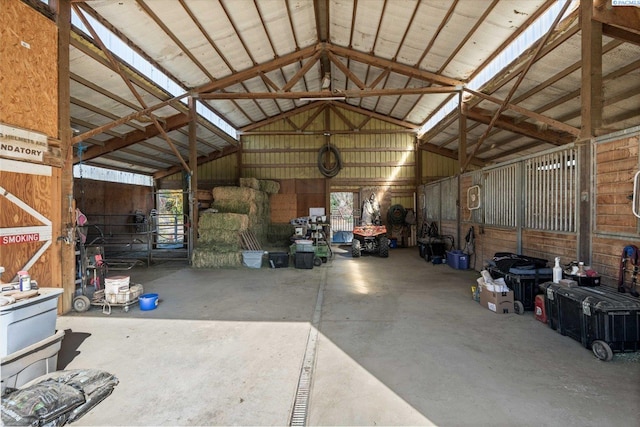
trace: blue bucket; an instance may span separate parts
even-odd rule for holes
[[[140,310],[146,311],[149,310],[153,310],[157,307],[158,303],[158,294],[154,293],[144,294],[139,297],[139,302]]]

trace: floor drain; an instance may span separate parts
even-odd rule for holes
[[[291,426],[306,426],[309,406],[309,401],[312,377],[315,363],[318,335],[318,329],[320,321],[324,290],[326,283],[326,268],[323,272],[321,283],[318,293],[304,357],[302,367],[299,378],[293,407],[289,424]]]

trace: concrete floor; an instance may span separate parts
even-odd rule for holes
[[[353,260],[348,252],[337,248],[334,260],[312,270],[284,269],[252,269],[198,270],[169,264],[131,270],[132,281],[144,284],[145,292],[158,292],[161,302],[155,311],[140,311],[136,305],[126,314],[117,308],[108,317],[95,307],[87,313],[74,313],[58,318],[58,328],[68,331],[59,356],[59,368],[100,368],[115,374],[121,382],[111,395],[75,424],[82,425],[288,425],[304,360],[313,361],[308,412],[309,425],[339,425],[544,426],[640,426],[640,354],[617,354],[612,362],[601,362],[577,342],[554,331],[534,319],[533,313],[498,315],[487,310],[471,299],[470,288],[480,274],[425,262],[416,248],[394,249],[388,259],[366,256]]]

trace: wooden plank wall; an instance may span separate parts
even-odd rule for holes
[[[23,173],[9,172],[0,169],[0,184],[8,192],[54,223],[52,227],[52,244],[29,270],[31,277],[38,282],[39,286],[48,287],[61,287],[60,252],[56,249],[60,243],[56,242],[57,234],[55,222],[60,223],[59,206],[57,202],[60,198],[60,168],[49,168],[51,174],[43,175],[32,173]],[[4,245],[0,245],[0,259],[5,269],[2,279],[9,282],[17,273],[45,243],[43,242],[33,242]],[[0,228],[43,226],[42,222],[4,197],[0,197]],[[24,166],[24,162],[15,162]],[[25,167],[33,169],[30,165]]]
[[[52,222],[52,243],[30,270],[31,275],[42,286],[63,287],[61,254],[62,242],[56,239],[63,233],[67,224],[73,221],[72,205],[62,195],[62,168],[58,123],[58,31],[55,23],[19,0],[3,0],[0,4],[0,91],[1,97],[0,122],[48,135],[49,147],[42,164],[53,167],[49,176],[29,174],[29,163],[21,162],[27,168],[27,172],[0,172],[0,185],[40,212]],[[26,243],[2,246],[0,258],[6,271],[2,279],[9,280],[31,258],[42,244]],[[0,196],[0,227],[19,227],[43,224],[33,224],[34,218],[15,210],[15,206]],[[65,289],[64,297],[60,301],[59,312],[67,311],[70,305],[74,284],[70,283]],[[68,212],[68,216],[63,219],[63,212]]]
[[[0,16],[0,74],[0,92],[3,106],[0,110],[0,122],[6,123],[43,133],[52,138],[58,138],[58,108],[57,28],[54,23],[19,0],[3,0]]]
[[[91,180],[89,179],[76,179],[74,182],[74,198],[78,201],[77,206],[86,216],[107,215],[123,215],[135,213],[137,210],[141,210],[145,215],[149,214],[150,210],[154,208],[153,192],[153,188],[133,185]]]
[[[624,247],[632,244],[640,247],[640,221],[632,213],[631,201],[628,197],[633,193],[633,180],[635,173],[640,170],[640,136],[634,136],[619,139],[615,141],[596,143],[595,150],[596,175],[594,232],[592,242],[592,266],[602,274],[602,282],[610,286],[617,286],[620,261]]]
[[[631,202],[629,198],[633,191],[633,177],[640,169],[640,139],[637,135],[604,142],[594,142],[592,146],[595,162],[595,184],[590,198],[591,208],[595,214],[593,231],[589,237],[591,244],[591,260],[583,260],[601,274],[603,285],[616,286],[621,255],[624,247],[631,244],[640,246],[640,220],[632,214]],[[475,247],[477,259],[476,269],[480,268],[496,252],[517,252],[549,260],[551,266],[555,257],[560,256],[562,265],[577,260],[578,246],[578,232],[554,232],[538,230],[487,226],[482,223],[482,215],[464,215],[468,212],[466,197],[460,197],[462,216],[462,237],[472,225],[475,229]],[[466,190],[475,183],[471,173],[461,176],[461,194],[466,196]],[[425,191],[423,186],[419,191]]]

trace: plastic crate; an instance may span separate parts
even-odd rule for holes
[[[514,291],[514,300],[522,302],[525,311],[533,311],[535,307],[535,296],[540,293],[539,285],[552,280],[553,276],[552,269],[548,268],[532,269],[520,269],[514,268],[510,269],[508,273],[505,273],[494,265],[490,265],[487,270],[494,279],[503,278],[508,287]]]
[[[455,269],[460,269],[465,270],[469,268],[469,258],[468,254],[464,254],[462,250],[453,250],[447,252],[447,264],[451,267]]]
[[[543,286],[546,291],[545,307],[549,326],[562,334],[570,337],[581,343],[586,348],[591,348],[596,356],[603,360],[610,360],[613,356],[613,352],[627,352],[640,350],[640,299],[620,293],[615,290],[604,287],[597,288],[583,287],[566,287],[552,283],[545,283]]]
[[[285,252],[269,252],[269,265],[273,268],[287,268],[289,265],[289,254]]]
[[[312,269],[314,265],[314,261],[315,253],[313,252],[297,252],[294,257],[295,268],[300,269]]]

